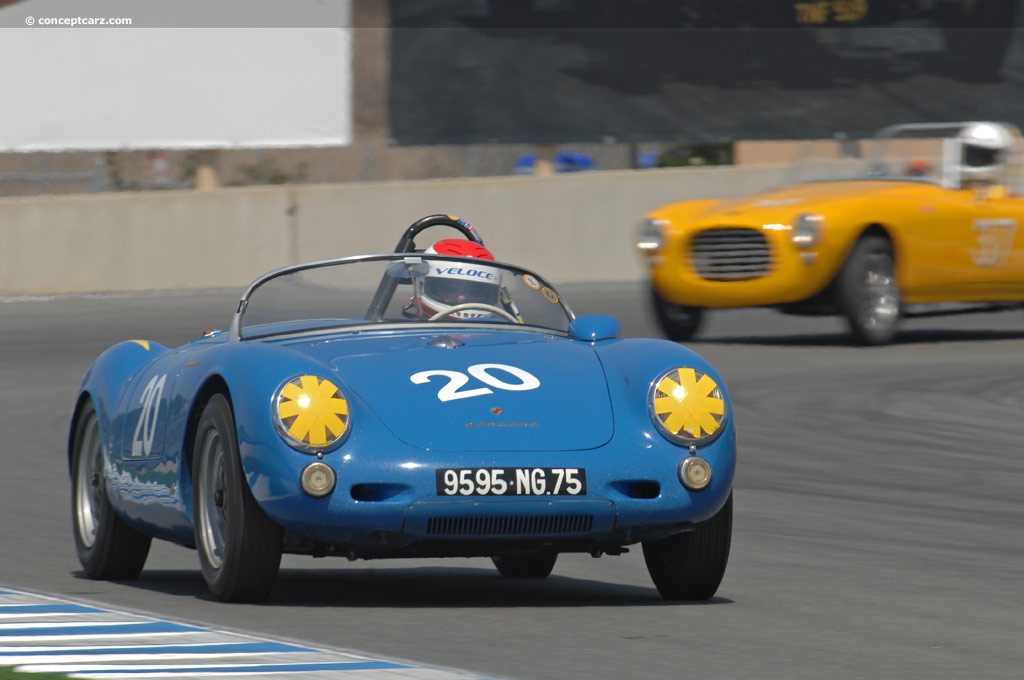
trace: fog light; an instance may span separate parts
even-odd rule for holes
[[[319,498],[325,496],[333,491],[336,483],[336,476],[334,470],[328,465],[322,462],[317,461],[309,464],[303,470],[301,476],[301,485],[304,491],[311,496]]]
[[[678,469],[678,475],[681,482],[685,487],[691,490],[700,490],[706,487],[710,483],[712,474],[710,464],[704,459],[697,457],[688,457],[681,462]]]

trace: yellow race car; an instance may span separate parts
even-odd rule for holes
[[[1024,198],[1020,193],[1023,143],[1018,129],[1002,122],[896,124],[874,136],[865,159],[805,160],[794,165],[800,173],[780,188],[732,200],[693,200],[660,207],[641,220],[636,246],[648,262],[654,313],[666,337],[680,342],[695,337],[706,309],[771,306],[792,314],[844,315],[857,342],[867,345],[887,344],[895,337],[900,317],[1020,306],[1024,299],[1024,237],[1018,237],[1018,225],[1024,218]]]

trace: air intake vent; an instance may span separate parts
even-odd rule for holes
[[[580,534],[590,532],[594,518],[590,515],[552,515],[546,516],[462,517],[437,517],[428,520],[427,533],[432,536],[526,536],[549,535]]]
[[[761,231],[747,228],[724,228],[708,230],[698,233],[693,239],[691,245],[691,254],[693,265],[699,275],[706,279],[718,281],[732,281],[754,279],[768,274],[771,267],[771,251],[767,240]]]

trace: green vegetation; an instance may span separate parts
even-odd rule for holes
[[[30,673],[16,672],[13,668],[7,667],[0,667],[0,680],[59,680],[68,678],[65,674],[42,673]]]

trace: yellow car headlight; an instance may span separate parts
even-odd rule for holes
[[[276,429],[289,445],[302,452],[315,453],[329,449],[339,443],[346,435],[350,427],[349,405],[345,395],[331,381],[315,375],[302,375],[287,381],[277,391],[273,400],[273,418]]]
[[[815,247],[820,242],[823,232],[825,224],[825,220],[823,215],[810,213],[803,213],[798,215],[794,223],[791,237],[793,244],[799,248],[804,249]]]
[[[653,218],[645,218],[638,224],[637,233],[636,247],[643,254],[656,254],[664,247],[664,232],[669,223],[666,220]]]
[[[653,419],[658,428],[668,439],[684,446],[705,444],[716,438],[724,429],[728,416],[728,409],[723,389],[711,376],[699,369],[688,367],[677,367],[664,372],[654,381],[649,398],[649,408]]]

